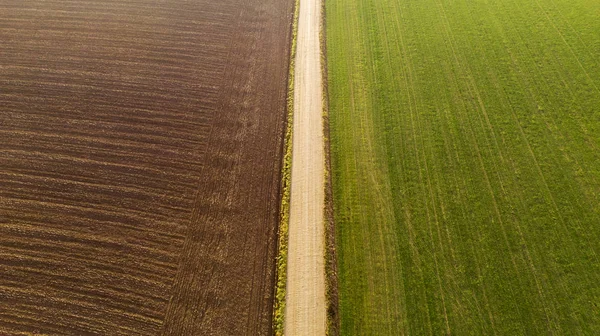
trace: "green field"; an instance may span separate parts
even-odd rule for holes
[[[327,56],[333,185],[339,266],[342,335],[472,335],[600,335],[600,0],[326,0]]]

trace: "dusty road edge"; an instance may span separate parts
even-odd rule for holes
[[[281,188],[280,221],[278,231],[276,271],[276,277],[273,314],[273,329],[274,335],[279,336],[284,335],[286,285],[287,279],[288,226],[289,225],[290,203],[290,195],[292,152],[293,128],[294,92],[295,59],[296,53],[299,6],[299,0],[294,0],[293,16],[292,20],[289,62],[287,99],[286,112],[286,121],[283,148],[283,156],[281,176]]]
[[[298,20],[297,47],[295,61],[292,161],[288,242],[287,274],[284,331],[287,336],[304,335],[325,335],[327,331],[327,287],[325,264],[326,237],[325,220],[325,159],[323,113],[323,89],[321,44],[322,0],[301,0],[299,5]]]
[[[325,165],[325,207],[324,211],[325,233],[325,257],[327,313],[327,336],[340,336],[339,302],[338,277],[335,222],[333,198],[332,165],[330,151],[330,132],[329,111],[328,78],[327,49],[326,0],[321,0],[320,40],[321,46],[322,88],[323,102],[323,129],[324,143]]]

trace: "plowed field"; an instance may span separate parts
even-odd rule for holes
[[[138,1],[8,1],[0,2],[0,334],[44,333],[66,335],[234,335],[270,333],[276,226],[278,218],[280,170],[292,1],[259,0]]]

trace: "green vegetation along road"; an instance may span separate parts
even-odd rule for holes
[[[344,335],[469,335],[535,335],[600,334],[600,3],[596,0],[326,0],[327,53],[333,182],[339,265],[341,324]]]

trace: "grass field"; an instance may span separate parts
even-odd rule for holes
[[[452,334],[519,335],[600,334],[600,64],[600,2],[593,0],[508,0],[504,1],[466,0],[327,0],[327,36],[333,178],[339,265],[341,326],[344,335]]]

